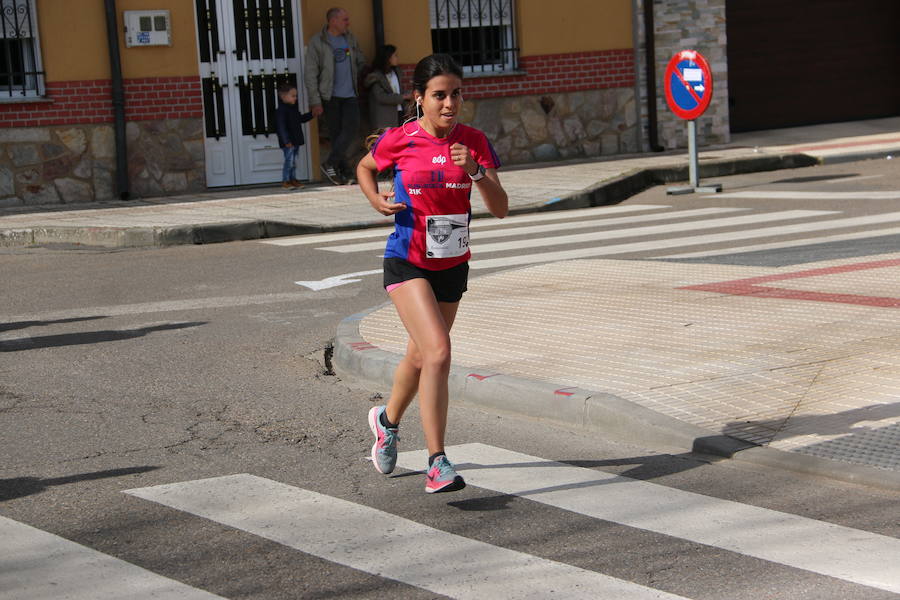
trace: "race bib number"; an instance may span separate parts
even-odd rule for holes
[[[454,215],[434,215],[426,217],[426,257],[431,258],[450,258],[464,255],[468,250],[469,243],[468,220],[468,214],[456,214]]]

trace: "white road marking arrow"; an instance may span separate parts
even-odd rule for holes
[[[360,281],[359,277],[384,272],[381,269],[372,270],[334,276],[317,281],[296,281],[295,284],[306,287],[312,290],[317,291]]]

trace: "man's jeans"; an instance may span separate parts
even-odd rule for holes
[[[295,180],[295,162],[298,151],[298,147],[294,145],[290,147],[282,147],[284,157],[284,161],[282,175],[282,182],[289,182]]]
[[[324,114],[328,131],[331,138],[331,149],[326,162],[337,168],[348,170],[346,159],[347,150],[357,135],[360,123],[359,104],[357,96],[350,98],[333,98],[323,103]]]

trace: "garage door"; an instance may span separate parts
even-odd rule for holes
[[[729,103],[731,130],[735,132],[900,115],[900,0],[726,0]]]

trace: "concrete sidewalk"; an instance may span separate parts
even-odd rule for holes
[[[778,268],[630,260],[580,260],[545,264],[473,278],[453,330],[453,365],[450,378],[451,401],[560,423],[651,447],[718,455],[900,491],[900,253]],[[334,362],[339,371],[374,383],[386,391],[406,345],[406,333],[391,304],[344,319],[336,336]]]
[[[89,206],[15,206],[0,208],[0,247],[65,244],[110,247],[144,247],[217,242],[303,234],[386,225],[392,222],[373,211],[359,192],[358,186],[310,186],[298,192],[286,192],[276,187],[212,191],[200,195],[93,204]],[[500,176],[509,195],[512,214],[613,204],[653,185],[687,180],[687,157],[686,151],[502,168]],[[900,117],[736,135],[729,146],[705,149],[700,155],[702,178],[900,154]],[[473,195],[473,215],[482,216],[487,213],[476,191]]]

